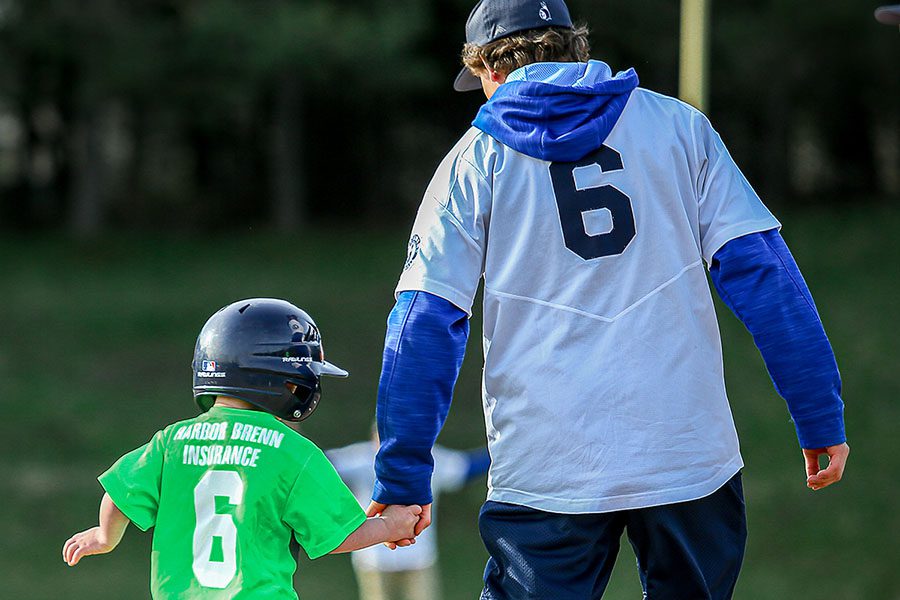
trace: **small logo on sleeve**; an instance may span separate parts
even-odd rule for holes
[[[408,251],[406,261],[404,267],[404,271],[410,268],[417,257],[420,249],[421,240],[420,235],[414,234],[411,238],[408,244]]]

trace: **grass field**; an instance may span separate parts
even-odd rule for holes
[[[392,289],[405,255],[406,231],[367,231],[362,228],[326,230],[308,238],[248,234],[197,238],[124,236],[82,246],[50,236],[35,238],[6,237],[0,243],[0,283],[4,317],[0,329],[0,399],[5,417],[0,426],[0,485],[4,509],[0,515],[0,598],[147,598],[150,536],[131,528],[117,552],[68,569],[60,559],[60,545],[71,533],[94,524],[101,491],[94,477],[124,452],[143,443],[162,425],[194,414],[189,366],[195,337],[207,316],[221,305],[247,296],[283,296],[308,309],[322,329],[329,357],[353,373],[348,381],[327,381],[323,404],[303,431],[322,447],[334,447],[365,437],[372,417],[386,315],[392,303]],[[897,348],[900,245],[900,210],[870,207],[856,212],[797,212],[783,215],[784,233],[808,279],[842,368],[852,454],[844,482],[819,494],[805,489],[802,459],[783,402],[776,396],[748,334],[720,305],[729,394],[742,442],[750,535],[745,565],[736,596],[740,599],[900,599],[900,484],[888,468],[895,454],[900,413],[900,353]],[[442,499],[439,530],[445,593],[448,600],[476,599],[485,556],[474,522],[485,491],[483,482]],[[485,441],[480,403],[480,325],[475,319],[468,356],[441,443],[453,447],[473,447]],[[356,597],[348,557],[327,557],[299,565],[296,581],[301,598],[342,600]],[[607,598],[640,598],[632,554],[625,544]]]

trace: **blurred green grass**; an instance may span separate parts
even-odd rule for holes
[[[303,432],[322,447],[335,447],[366,437],[373,410],[386,316],[392,304],[392,289],[405,256],[406,232],[327,227],[308,237],[254,233],[194,237],[121,235],[81,244],[50,236],[6,236],[0,243],[0,285],[3,313],[0,341],[0,398],[6,418],[0,426],[0,489],[5,505],[0,517],[0,598],[147,598],[150,536],[131,528],[117,552],[68,569],[60,560],[60,545],[70,534],[95,523],[100,489],[94,478],[124,452],[142,443],[166,423],[193,415],[189,366],[195,337],[209,313],[241,297],[272,296],[288,298],[311,312],[323,331],[327,356],[353,373],[347,381],[327,381],[323,403]],[[900,243],[900,210],[867,206],[866,210],[798,212],[783,215],[784,233],[810,284],[842,368],[852,455],[844,482],[816,495],[805,489],[802,462],[783,402],[775,395],[753,343],[740,324],[719,304],[729,395],[742,441],[750,539],[736,598],[900,598],[900,517],[896,509],[900,485],[886,467],[893,456],[900,414],[900,354],[897,350]],[[438,524],[446,599],[477,598],[485,556],[477,531],[477,510],[484,496],[483,482],[442,499]],[[475,317],[468,355],[441,443],[454,447],[472,447],[485,443],[480,401],[480,321]],[[297,586],[302,599],[353,599],[356,591],[347,557],[329,557],[299,564]],[[633,556],[625,543],[607,597],[614,600],[640,597]]]

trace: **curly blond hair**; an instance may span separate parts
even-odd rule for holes
[[[485,65],[492,70],[506,75],[518,68],[536,62],[585,62],[589,59],[590,47],[588,39],[589,30],[585,25],[579,24],[573,28],[553,27],[527,30],[518,32],[481,46],[469,43],[464,45],[461,55],[463,65],[477,76],[485,71]]]

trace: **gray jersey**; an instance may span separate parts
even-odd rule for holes
[[[562,513],[603,512],[691,500],[713,493],[743,466],[725,390],[720,338],[704,266],[729,239],[779,226],[735,165],[717,133],[701,113],[674,99],[639,88],[633,92],[619,120],[599,151],[576,163],[550,163],[514,151],[475,128],[466,133],[441,164],[426,193],[414,225],[409,257],[396,291],[421,290],[443,297],[469,313],[480,279],[484,279],[484,354],[483,405],[492,460],[488,499]]]

